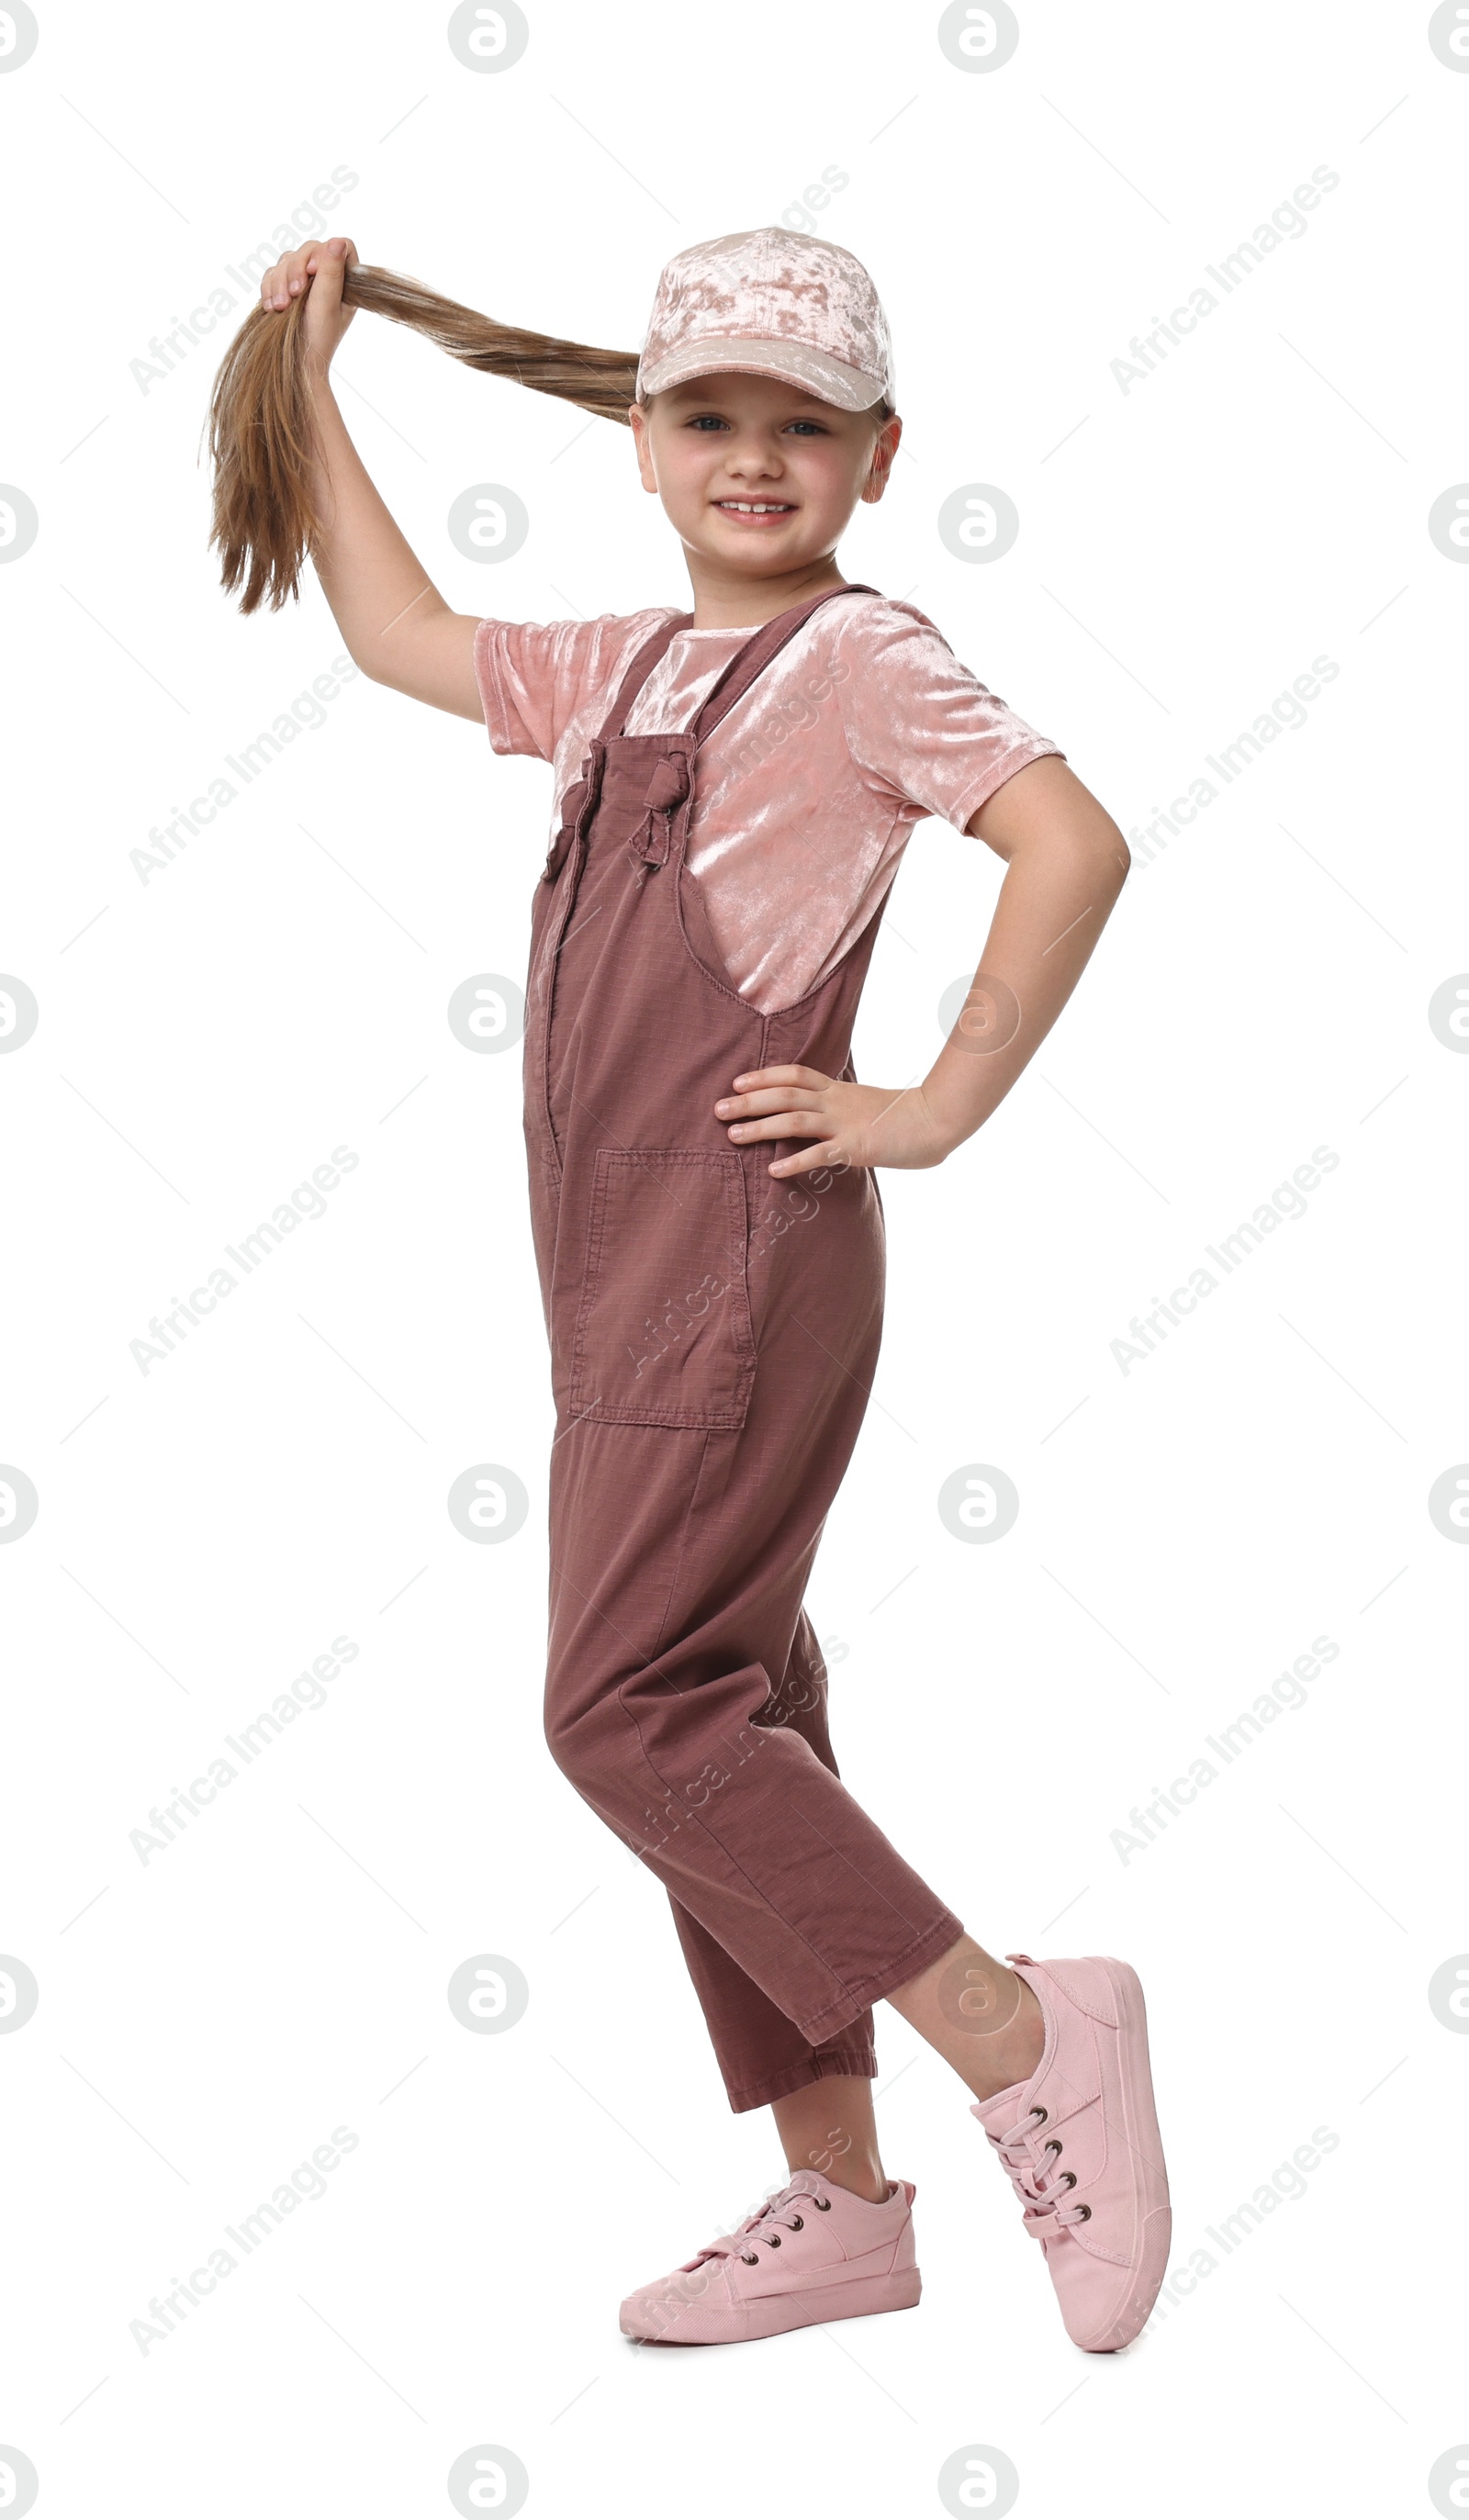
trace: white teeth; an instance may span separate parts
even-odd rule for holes
[[[788,512],[790,503],[751,503],[732,501],[724,501],[719,503],[723,508],[746,514],[783,513]]]

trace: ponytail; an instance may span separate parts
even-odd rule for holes
[[[211,546],[221,554],[221,583],[228,594],[244,583],[239,609],[250,615],[264,599],[273,611],[298,595],[301,562],[316,548],[323,525],[313,498],[314,445],[302,325],[305,293],[281,312],[256,305],[240,329],[217,372],[210,404],[208,447],[214,477]],[[407,325],[467,365],[574,404],[596,415],[624,423],[636,393],[637,354],[586,346],[500,324],[403,277],[371,265],[351,265],[344,275],[343,303]]]

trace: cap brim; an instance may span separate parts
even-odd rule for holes
[[[650,367],[639,366],[638,391],[647,395],[712,374],[750,374],[770,378],[847,411],[867,410],[886,396],[884,382],[805,344],[792,340],[764,340],[708,338],[683,343]]]

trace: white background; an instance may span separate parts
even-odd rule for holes
[[[530,2474],[531,2512],[939,2512],[938,2469],[956,2448],[996,2445],[1015,2462],[1022,2514],[1408,2513],[1445,2450],[1469,2438],[1453,2236],[1468,2048],[1430,2009],[1432,1971],[1469,1946],[1462,1892],[1462,1590],[1469,1556],[1433,1526],[1430,1486],[1469,1452],[1461,1337],[1463,1099],[1469,1062],[1435,1038],[1435,989],[1469,966],[1458,764],[1468,574],[1433,544],[1430,504],[1467,473],[1460,316],[1468,79],[1437,59],[1425,9],[1251,1],[1224,14],[1044,0],[1011,62],[975,75],[946,59],[931,8],[538,4],[514,68],[464,68],[439,9],[56,8],[0,94],[6,231],[12,242],[2,477],[34,502],[34,547],[0,571],[12,816],[3,966],[35,993],[32,1040],[4,1060],[10,1314],[1,1457],[40,1497],[33,1527],[3,1552],[7,1841],[1,1944],[35,1974],[33,2017],[0,2043],[8,2152],[1,2422],[41,2480],[38,2510],[436,2514],[451,2460],[476,2444],[508,2446]],[[1135,870],[1072,1007],[994,1120],[939,1173],[883,1176],[891,1244],[882,1371],[859,1452],[830,1519],[809,1604],[827,1645],[843,1774],[916,1866],[996,1950],[1122,1953],[1149,1999],[1179,2266],[1215,2259],[1131,2353],[1080,2356],[958,2085],[885,2008],[879,2108],[888,2170],[917,2181],[921,2307],[725,2353],[637,2352],[617,2309],[749,2206],[782,2174],[763,2114],[732,2118],[683,1972],[663,1893],[574,1796],[540,1738],[546,1451],[552,1425],[527,1217],[518,1055],[473,1056],[452,1036],[450,993],[477,972],[523,976],[548,774],[495,759],[481,730],[355,682],[171,866],[138,874],[148,837],[342,652],[314,577],[298,608],[244,620],[216,585],[201,432],[216,360],[249,300],[223,267],[267,239],[334,169],[357,179],[337,212],[363,257],[508,320],[635,348],[663,261],[721,231],[778,220],[834,166],[848,179],[815,224],[867,260],[892,317],[906,435],[890,495],[844,546],[847,573],[910,597],[1134,832],[1324,654],[1340,668],[1312,704],[1164,852]],[[343,405],[373,475],[437,585],[467,612],[550,618],[683,600],[678,552],[623,434],[363,315],[339,359]],[[977,963],[1001,869],[981,845],[929,823],[901,870],[856,1038],[858,1072],[904,1082],[939,1049],[941,994]],[[1340,1647],[1299,1709],[1125,1863],[1112,1835],[1320,1635]],[[1340,182],[1214,315],[1125,394],[1111,372],[1132,338],[1325,165]],[[318,1711],[306,1711],[161,1853],[130,1837],[338,1635],[359,1646]],[[145,2354],[129,2326],[338,2126],[358,2138],[327,2183]],[[328,1201],[146,1373],[129,1352],[247,1231],[344,1145],[360,1159]],[[1317,1147],[1339,1158],[1308,1200],[1125,1373],[1112,1353],[1133,1317],[1186,1279]],[[993,1462],[1015,1480],[1020,1519],[1002,1543],[968,1546],[937,1511],[957,1467]],[[479,566],[451,545],[449,504],[464,488],[513,486],[529,512],[524,549]],[[1002,561],[972,566],[946,551],[936,518],[956,487],[1008,491],[1022,519]],[[497,2037],[453,2017],[445,1983],[462,1960],[503,1955],[529,1988],[525,2016]],[[445,1506],[467,1466],[512,1467],[531,1509],[509,1542],[471,1545]],[[1206,2237],[1321,2128],[1339,2139],[1232,2253]],[[144,390],[131,364],[221,281],[239,311]]]

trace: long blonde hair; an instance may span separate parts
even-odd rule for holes
[[[243,584],[239,609],[249,615],[264,601],[273,611],[298,595],[302,562],[316,546],[323,526],[313,499],[312,430],[305,357],[304,293],[280,312],[256,305],[236,335],[217,372],[210,401],[208,450],[213,472],[213,520],[209,546],[220,550],[222,586],[230,593]],[[588,346],[507,326],[384,268],[351,264],[344,275],[343,302],[408,326],[468,366],[565,400],[601,417],[624,423],[636,391],[637,353]]]
[[[221,586],[230,594],[243,584],[239,609],[249,615],[264,602],[273,611],[298,596],[301,565],[317,547],[324,527],[313,497],[313,441],[303,325],[306,292],[277,312],[257,303],[236,335],[216,374],[209,410],[208,450],[214,477],[211,545],[221,553]],[[344,272],[343,304],[385,316],[421,334],[466,365],[574,404],[597,416],[625,424],[636,395],[638,353],[590,346],[501,324],[408,278],[375,266],[357,264]],[[894,414],[885,400],[872,408],[879,426]]]

